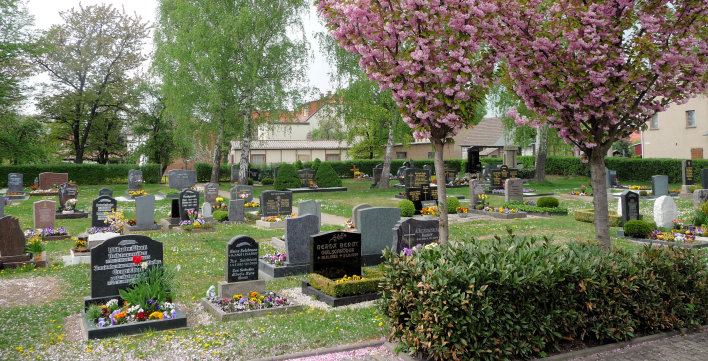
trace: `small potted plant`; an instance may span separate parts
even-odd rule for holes
[[[76,211],[76,207],[78,200],[75,198],[74,198],[67,200],[65,203],[63,213],[74,213],[75,209]]]
[[[86,238],[81,237],[83,238],[79,238],[73,237],[72,240],[74,240],[74,245],[75,246],[70,249],[74,252],[81,253],[88,253],[89,251]]]
[[[429,219],[433,219],[437,217],[438,215],[438,207],[436,206],[433,206],[429,207],[425,207],[420,210],[421,214],[424,215],[424,218]]]
[[[41,261],[46,259],[46,248],[44,244],[39,236],[34,236],[26,243],[26,252],[31,253],[35,261]]]
[[[469,209],[466,207],[457,206],[456,209],[459,218],[467,218],[469,214],[468,211]]]

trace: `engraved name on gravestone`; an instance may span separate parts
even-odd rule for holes
[[[403,174],[404,180],[404,184],[406,188],[411,187],[419,187],[423,185],[430,185],[430,171],[425,169],[410,168],[406,168]]]
[[[523,201],[523,181],[518,178],[512,178],[506,180],[505,193],[505,202],[514,201]]]
[[[50,227],[54,227],[55,223],[56,209],[56,201],[43,200],[33,203],[34,225],[34,229],[41,229]]]
[[[117,209],[117,200],[111,197],[107,196],[99,196],[93,200],[92,205],[91,223],[92,227],[105,227],[109,226],[104,222],[107,218],[107,214]]]
[[[227,262],[226,267],[227,271],[226,278],[229,283],[234,282],[258,280],[258,244],[253,238],[245,236],[238,236],[231,239],[227,244]]]
[[[39,174],[39,187],[43,190],[47,190],[57,186],[64,183],[67,183],[69,179],[68,177],[68,173],[60,173],[44,172]]]
[[[70,183],[64,183],[58,186],[58,195],[60,207],[63,209],[65,208],[66,201],[70,199],[76,199],[78,195],[78,185]]]
[[[141,185],[139,181],[143,181],[143,176],[142,171],[133,169],[130,169],[128,173],[129,189],[130,190],[138,190],[140,185]]]
[[[310,185],[310,181],[314,182],[314,180],[316,173],[314,170],[310,169],[303,169],[297,171],[297,174],[299,178],[301,183],[301,187],[309,187]]]
[[[9,173],[8,176],[8,193],[19,193],[23,192],[23,174],[19,173]]]
[[[108,239],[91,249],[91,298],[97,298],[118,295],[120,290],[128,287],[132,279],[136,277],[142,270],[142,265],[133,263],[133,256],[140,256],[149,267],[163,265],[163,244],[146,236],[138,235],[122,235]]]
[[[445,170],[444,171],[446,180],[446,184],[452,181],[456,178],[458,171],[455,166],[451,163],[447,162],[444,163]]]
[[[246,222],[245,215],[245,210],[244,205],[245,203],[243,199],[229,200],[228,213],[228,221],[233,222]]]
[[[200,194],[198,191],[189,189],[187,189],[180,192],[178,197],[179,201],[179,212],[181,220],[189,220],[189,211],[199,212]]]
[[[693,185],[694,183],[694,168],[691,160],[683,160],[682,163],[682,184],[685,185]]]
[[[230,189],[230,199],[233,200],[241,199],[247,202],[251,202],[253,199],[253,187],[248,185],[236,185]]]
[[[104,187],[99,190],[99,196],[106,196],[113,197],[113,192],[111,189],[107,188]]]
[[[219,185],[218,183],[206,183],[204,187],[204,198],[205,202],[209,202],[210,204],[215,205],[216,203],[216,198],[218,197]]]
[[[409,248],[410,249],[418,245],[424,246],[428,244],[437,242],[439,239],[439,220],[420,220],[412,218],[408,218],[400,221],[393,227],[394,236],[393,247],[395,252],[399,252],[405,248]]]
[[[341,278],[345,275],[351,276],[356,275],[361,276],[361,234],[356,232],[332,231],[311,236],[312,244],[312,251],[311,266],[312,272],[320,274],[331,279],[336,279]]]
[[[423,189],[420,187],[407,187],[405,191],[405,197],[413,203],[417,214],[422,208],[423,193]]]
[[[173,169],[168,172],[168,181],[169,187],[173,189],[180,190],[193,187],[196,181],[196,171],[192,170],[185,170]]]
[[[625,191],[621,194],[622,210],[622,222],[625,223],[630,220],[639,220],[639,194],[635,192],[629,191]]]
[[[260,203],[262,217],[266,217],[282,215],[288,215],[292,213],[292,192],[288,191],[263,191],[260,196],[261,204]]]

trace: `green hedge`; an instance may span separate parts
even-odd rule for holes
[[[420,353],[425,357],[436,360],[470,359],[525,359],[540,356],[579,341],[592,344],[631,339],[638,335],[645,335],[673,329],[698,327],[708,321],[708,270],[699,251],[676,248],[643,247],[637,250],[621,249],[603,250],[599,245],[582,242],[555,244],[511,235],[478,242],[468,242],[420,248],[409,256],[384,250],[384,276],[382,297],[379,306],[390,325],[391,337],[410,353]]]
[[[318,274],[312,273],[307,276],[312,287],[319,290],[328,295],[335,297],[341,297],[345,296],[372,293],[377,291],[383,278],[379,275],[372,276],[364,274],[364,280],[351,281],[340,283],[336,283],[335,281]]]
[[[199,162],[194,164],[194,169],[196,170],[197,178],[197,182],[210,182],[211,178],[212,167],[212,163]],[[231,168],[231,164],[220,164],[219,180],[225,182],[230,182]]]
[[[594,223],[594,209],[584,209],[582,210],[578,210],[574,212],[574,216],[575,220],[582,222],[589,223]],[[609,223],[611,227],[622,227],[622,217],[618,215],[616,211],[609,211]],[[639,216],[642,218],[642,215]]]
[[[128,172],[131,169],[140,169],[143,173],[143,179],[145,183],[158,183],[161,177],[160,172],[159,165],[155,164],[150,164],[142,166],[131,164],[109,164],[105,165],[97,164],[75,164],[64,163],[60,164],[32,165],[8,165],[0,166],[0,187],[7,187],[7,175],[10,173],[22,173],[24,186],[29,186],[34,183],[34,179],[38,177],[40,173],[46,172],[65,173],[69,173],[69,179],[79,185],[114,184],[127,184]]]

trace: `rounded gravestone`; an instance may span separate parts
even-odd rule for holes
[[[678,217],[678,212],[677,207],[674,200],[669,196],[662,196],[657,198],[654,204],[653,212],[654,214],[654,219],[658,227],[662,227],[667,228],[673,227],[673,220]]]

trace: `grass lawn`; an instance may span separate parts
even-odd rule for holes
[[[235,235],[248,235],[259,241],[261,255],[273,250],[266,242],[272,237],[283,235],[283,230],[258,230],[250,223],[235,225],[216,225],[217,232],[196,234],[156,232],[148,235],[164,244],[164,263],[177,274],[177,304],[188,316],[190,329],[164,332],[150,332],[135,336],[86,341],[78,339],[76,327],[77,314],[82,310],[84,296],[90,295],[89,265],[64,266],[61,259],[74,244],[71,240],[51,242],[46,247],[51,266],[45,269],[0,270],[0,288],[9,289],[15,281],[49,279],[56,288],[50,292],[40,292],[31,300],[10,305],[0,302],[0,360],[40,359],[67,360],[136,359],[251,359],[379,338],[389,333],[375,306],[356,309],[310,309],[295,314],[271,316],[239,321],[219,322],[204,312],[198,302],[208,288],[225,278],[225,245]],[[476,243],[503,233],[510,227],[517,235],[547,236],[556,242],[591,240],[594,236],[594,225],[575,221],[571,212],[592,207],[591,197],[569,196],[568,191],[590,182],[588,178],[550,177],[548,182],[525,184],[526,188],[555,193],[561,200],[561,206],[569,209],[569,215],[511,220],[485,219],[451,225],[451,240],[469,242],[473,237]],[[365,202],[375,206],[396,206],[400,200],[394,196],[403,190],[395,187],[389,190],[369,189],[370,181],[344,180],[347,192],[303,193],[294,195],[294,205],[300,200],[313,199],[322,202],[322,212],[350,218],[352,206]],[[5,214],[19,217],[23,230],[32,226],[32,202],[43,199],[56,200],[56,197],[33,197],[26,201],[15,201],[5,208]],[[103,185],[80,186],[78,208],[90,211],[91,202]],[[266,282],[267,289],[273,291],[298,287],[305,276],[285,278]],[[90,219],[58,220],[55,225],[66,227],[73,236],[90,227]],[[170,199],[164,199],[156,203],[156,219],[165,218],[170,210]],[[647,220],[653,220],[653,200],[641,199],[640,210]],[[691,201],[677,200],[681,218],[687,218],[693,213]],[[130,219],[135,215],[134,202],[118,202],[118,209]],[[143,188],[151,194],[170,191],[165,185],[147,185]],[[116,197],[124,195],[127,185],[108,185]],[[468,188],[448,189],[448,194],[469,196]],[[631,243],[614,238],[613,242],[620,247],[639,247]],[[491,205],[502,205],[503,196],[489,196]],[[254,197],[258,196],[270,187],[254,187]],[[610,209],[617,209],[617,200],[611,198]],[[222,183],[219,189],[228,190],[231,185]],[[325,226],[322,230],[334,230],[337,226]]]

